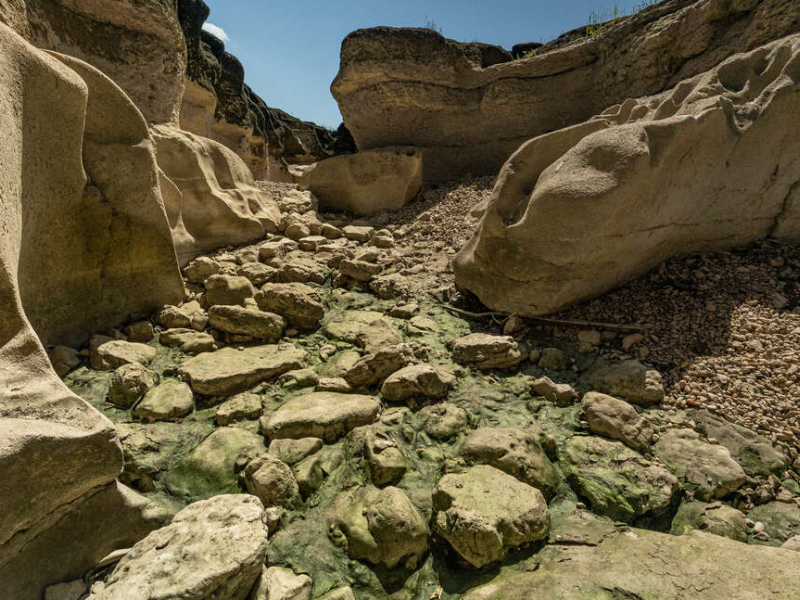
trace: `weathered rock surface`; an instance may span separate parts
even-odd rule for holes
[[[452,352],[453,360],[459,364],[473,366],[482,370],[515,368],[523,359],[517,343],[510,336],[497,336],[481,333],[473,333],[453,341]]]
[[[649,369],[634,359],[618,363],[600,365],[589,373],[588,384],[596,391],[613,396],[617,396],[637,405],[646,406],[659,403],[664,397],[664,390],[661,376],[659,372],[653,369]]]
[[[399,344],[403,341],[402,337],[389,319],[379,312],[350,310],[335,314],[329,315],[324,324],[323,331],[329,338],[346,341],[358,345],[370,354],[374,353],[382,347]]]
[[[319,294],[312,288],[302,283],[268,283],[263,286],[261,291],[256,294],[255,299],[258,305],[262,310],[276,313],[282,316],[292,325],[305,329],[316,328],[325,315],[324,307],[320,302]]]
[[[456,379],[452,373],[429,364],[420,364],[407,366],[393,373],[386,378],[381,388],[382,397],[386,400],[392,402],[402,402],[414,397],[436,399],[436,400],[445,398]]]
[[[167,487],[171,493],[177,496],[198,499],[220,494],[238,493],[240,491],[237,475],[238,471],[242,469],[254,458],[264,452],[264,441],[259,435],[237,427],[222,427],[217,429],[177,463],[168,474],[166,481]]]
[[[479,568],[502,559],[508,549],[538,541],[546,537],[549,529],[549,512],[545,501],[540,491],[491,466],[481,465],[469,468],[464,474],[447,474],[440,480],[433,492],[434,530],[446,540],[458,554],[474,566]]]
[[[213,141],[170,126],[153,126],[150,131],[157,147],[160,185],[179,261],[182,266],[200,253],[231,244],[243,244],[263,238],[267,232],[277,232],[281,213],[271,196],[257,188],[249,169],[235,153],[226,147]]]
[[[236,306],[225,306],[219,305],[211,307],[208,314],[209,318],[209,325],[217,330],[236,335],[245,335],[271,343],[277,342],[281,337],[286,325],[284,318],[277,314]]]
[[[352,394],[341,394],[326,392],[315,392],[293,398],[281,406],[268,420],[265,427],[265,432],[271,439],[316,437],[332,442],[354,428],[375,422],[381,407],[379,400],[369,396]]]
[[[444,402],[423,407],[417,414],[419,424],[424,431],[432,438],[436,440],[448,440],[460,434],[465,430],[467,423],[467,414],[464,409],[452,403]]]
[[[786,503],[774,501],[756,507],[748,513],[748,518],[757,523],[762,523],[769,538],[766,544],[774,546],[779,546],[796,535],[800,535],[800,507],[794,503]]]
[[[699,499],[706,500],[721,498],[739,488],[746,480],[747,476],[739,464],[733,460],[727,448],[702,441],[696,431],[685,429],[674,429],[663,434],[655,445],[655,452],[661,460],[677,477],[685,482],[686,487],[692,490]]]
[[[160,334],[159,339],[160,343],[165,346],[178,348],[184,353],[196,355],[201,353],[210,352],[216,349],[216,340],[209,334],[196,331],[192,329],[170,329]]]
[[[791,598],[800,582],[800,575],[795,567],[796,559],[792,553],[768,548],[749,546],[717,536],[696,532],[678,537],[644,530],[633,529],[608,535],[597,546],[581,545],[562,545],[543,555],[537,569],[500,578],[470,591],[463,596],[464,600],[526,600],[535,596],[563,600],[582,600],[586,598],[679,598],[691,588],[691,598],[698,600],[760,600],[771,595],[776,598]],[[714,561],[698,561],[697,556],[714,556]],[[653,564],[654,556],[660,566],[656,568]]]
[[[194,396],[188,385],[182,382],[170,379],[148,391],[142,400],[133,410],[133,417],[144,422],[169,421],[187,415],[194,407]]]
[[[377,564],[382,563],[391,568],[399,565],[414,568],[428,549],[428,528],[425,520],[403,491],[392,486],[380,489],[369,486],[360,489],[351,497],[346,496],[339,501],[330,518],[333,535],[345,536],[347,553],[353,558]]]
[[[547,500],[554,495],[559,482],[559,476],[554,466],[547,457],[533,432],[517,427],[481,427],[471,432],[466,438],[460,449],[460,454],[470,463],[487,464],[500,470],[539,490]]]
[[[233,305],[244,306],[246,298],[253,298],[255,294],[255,289],[248,279],[244,277],[220,274],[209,277],[204,284],[206,291],[206,300],[211,307],[218,305],[226,306]]]
[[[420,190],[422,171],[422,155],[415,150],[398,148],[372,150],[327,159],[304,168],[298,182],[301,189],[307,189],[319,198],[320,207],[347,211],[361,216],[399,209],[414,197]]]
[[[363,356],[344,374],[344,379],[352,386],[368,386],[383,382],[389,376],[417,360],[410,345],[404,343],[379,348],[374,353]]]
[[[195,393],[208,396],[226,396],[245,391],[264,381],[275,378],[281,374],[302,367],[307,357],[306,352],[288,344],[281,344],[252,347],[239,350],[228,348],[200,355],[184,362],[177,371],[191,386]]]
[[[250,393],[242,393],[219,405],[216,410],[215,419],[216,423],[221,426],[226,426],[233,422],[248,419],[258,419],[262,413],[262,404],[261,399],[258,395]]]
[[[99,370],[114,370],[124,365],[137,363],[142,364],[149,363],[156,355],[156,349],[147,345],[119,340],[98,335],[91,338],[90,343],[90,363],[93,368]]]
[[[244,482],[248,492],[259,498],[265,507],[278,506],[290,509],[296,505],[300,500],[298,484],[289,466],[271,454],[264,454],[254,459],[248,464],[243,473]]]
[[[139,363],[133,363],[121,366],[114,373],[109,386],[108,397],[109,402],[122,408],[129,408],[157,384],[157,377],[154,373]]]
[[[170,525],[155,531],[134,546],[113,571],[102,590],[90,595],[91,600],[155,600],[159,598],[216,598],[234,600],[245,600],[260,574],[264,563],[267,545],[267,532],[263,507],[257,498],[244,494],[219,496],[192,504],[177,514]]]
[[[800,80],[795,69],[800,51],[800,36],[794,35],[733,57],[655,97],[629,100],[580,125],[543,135],[524,144],[503,168],[483,218],[481,228],[457,256],[454,266],[457,282],[493,310],[531,316],[553,312],[575,302],[592,298],[637,276],[677,254],[729,248],[769,237],[792,241],[800,237],[800,219],[796,208],[800,163],[795,158],[800,152],[800,123],[784,119],[797,111]],[[717,6],[715,2],[699,1],[686,8],[696,19],[701,6]],[[800,11],[786,8],[796,20]],[[758,12],[770,3],[758,3]]]
[[[451,41],[429,29],[399,29],[384,27],[358,30],[347,36],[342,44],[340,70],[330,89],[360,150],[397,145],[415,146],[423,150],[424,180],[456,179],[466,174],[494,174],[521,144],[532,137],[580,122],[625,99],[658,93],[709,69],[734,53],[746,51],[799,30],[800,14],[791,0],[753,1],[723,4],[714,0],[674,0],[644,10],[590,35],[583,31],[573,44],[560,39],[538,49],[535,55],[518,61],[499,47]]]
[[[616,520],[634,523],[642,521],[659,523],[663,519],[671,517],[680,496],[680,486],[677,478],[661,465],[646,459],[620,442],[612,441],[597,437],[576,437],[568,441],[560,458],[562,466],[567,473],[570,483],[579,496],[585,499],[593,511]]]
[[[251,593],[247,600],[311,600],[312,592],[312,579],[306,574],[297,575],[290,569],[277,566],[265,567],[256,587]]]
[[[748,533],[745,515],[740,511],[719,502],[709,504],[702,502],[687,502],[683,501],[673,520],[670,531],[674,535],[682,535],[693,530],[699,530],[732,539],[741,542],[746,542]]]
[[[582,398],[582,406],[586,419],[592,432],[620,441],[637,451],[644,452],[649,448],[652,442],[654,431],[646,419],[640,415],[630,404],[607,395],[594,392],[589,392]]]
[[[563,407],[571,405],[575,400],[577,395],[575,390],[571,385],[564,383],[556,383],[547,377],[542,377],[535,380],[531,385],[531,392],[542,397],[558,406]]]

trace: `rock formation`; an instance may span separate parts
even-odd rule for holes
[[[23,600],[40,597],[43,584],[81,575],[107,553],[132,542],[155,526],[142,515],[148,503],[113,482],[122,469],[122,456],[113,425],[62,384],[51,367],[42,344],[81,343],[94,331],[119,324],[133,312],[148,312],[165,302],[176,303],[184,295],[158,186],[155,161],[144,118],[125,94],[104,75],[79,59],[39,51],[5,26],[0,24],[0,107],[3,143],[0,148],[2,202],[0,216],[3,232],[0,248],[0,448],[0,514],[0,575],[4,594]],[[65,535],[84,542],[72,549],[68,558],[58,556]],[[113,505],[114,536],[101,521]]]
[[[794,35],[728,59],[714,69],[682,82],[665,93],[613,106],[591,121],[532,139],[520,148],[502,169],[478,232],[459,254],[454,265],[457,281],[494,310],[534,316],[553,312],[575,302],[596,296],[641,274],[674,255],[732,247],[769,237],[792,241],[800,238],[800,121],[794,117],[800,108],[800,36]]]
[[[335,132],[309,122],[302,121],[280,110],[270,107],[244,83],[244,68],[234,56],[225,51],[224,42],[201,28],[211,11],[202,0],[178,0],[178,13],[185,37],[188,54],[188,64],[185,91],[180,112],[180,125],[184,130],[216,140],[236,152],[248,165],[256,178],[280,181],[291,181],[286,168],[287,163],[309,163],[337,154],[356,151],[346,127]]]
[[[425,181],[456,179],[465,174],[494,174],[522,143],[535,136],[584,121],[609,106],[633,98],[658,93],[711,68],[734,53],[747,51],[800,29],[800,12],[794,0],[669,0],[611,24],[591,36],[584,31],[538,48],[536,54],[517,61],[500,49],[489,52],[484,46],[454,42],[429,29],[398,29],[383,27],[352,32],[342,43],[340,71],[330,88],[360,150],[389,146],[416,146],[423,151]]]
[[[230,149],[212,140],[169,126],[155,126],[150,130],[156,144],[161,188],[181,267],[200,253],[230,244],[243,244],[263,238],[266,232],[277,232],[281,214],[273,198],[256,187],[252,175],[242,160]]]

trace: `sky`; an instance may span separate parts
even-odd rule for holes
[[[496,0],[490,1],[450,0],[205,0],[212,11],[205,27],[226,41],[226,49],[238,58],[245,67],[246,82],[270,106],[279,108],[299,118],[334,128],[342,121],[337,105],[330,92],[330,85],[338,71],[341,42],[348,33],[357,29],[383,25],[402,27],[422,27],[432,22],[448,38],[466,42],[478,41],[502,46],[508,50],[516,43],[549,41],[565,31],[587,24],[593,13],[610,16],[615,7],[621,13],[628,12],[644,0]]]

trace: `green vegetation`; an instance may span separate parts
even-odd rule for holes
[[[621,9],[616,5],[612,8],[608,8],[597,11],[591,11],[588,22],[585,28],[586,35],[590,37],[599,33],[609,26],[618,22],[622,19],[636,14],[646,9],[659,3],[662,0],[644,0],[631,8],[629,12]]]
[[[515,60],[519,60],[535,56],[538,54],[538,48],[534,49],[532,49],[525,51],[521,54],[517,53],[514,57]]]
[[[424,28],[431,30],[440,34],[440,35],[444,35],[443,32],[443,28],[438,25],[435,20],[426,15]]]

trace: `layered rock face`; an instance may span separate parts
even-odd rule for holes
[[[150,2],[134,2],[129,0],[110,3],[103,0],[25,0],[29,40],[37,46],[79,58],[98,68],[124,90],[150,123],[177,123],[183,91],[183,79],[186,68],[186,50],[175,7],[175,0],[158,0]]]
[[[453,266],[458,282],[493,309],[532,316],[553,312],[577,301],[592,298],[639,275],[674,255],[733,247],[769,237],[790,241],[800,238],[800,120],[800,35],[794,35],[728,59],[707,73],[696,76],[657,96],[627,101],[582,124],[535,138],[521,147],[502,169],[478,232],[459,253]]]
[[[459,178],[466,173],[494,174],[522,142],[541,134],[578,123],[627,98],[655,94],[707,70],[734,53],[747,51],[800,29],[800,11],[793,0],[674,0],[657,5],[602,29],[600,33],[566,43],[561,38],[537,50],[537,54],[518,61],[500,49],[451,41],[431,30],[379,28],[354,31],[343,41],[340,71],[330,88],[360,150],[396,145],[419,147],[424,153],[424,180],[429,181]]]
[[[37,50],[8,28],[0,24],[0,120],[4,142],[0,146],[0,172],[2,240],[0,244],[0,407],[0,562],[3,595],[19,599],[40,598],[43,584],[81,575],[105,553],[131,543],[158,525],[141,514],[148,503],[113,482],[122,469],[122,453],[112,424],[64,386],[51,367],[42,344],[83,342],[97,328],[117,325],[132,312],[144,312],[182,298],[182,285],[158,187],[155,161],[144,118],[123,92],[100,72],[80,60]],[[83,541],[62,561],[64,536]],[[108,534],[109,507],[113,516],[115,534]]]
[[[183,129],[215,140],[236,152],[248,165],[256,178],[280,181],[291,181],[285,163],[310,163],[335,154],[356,151],[346,128],[335,132],[309,122],[305,122],[277,109],[269,107],[244,81],[244,68],[234,56],[227,52],[223,41],[201,29],[211,10],[202,0],[178,0],[178,14],[185,37],[188,54],[188,65],[185,92],[180,112],[180,124]]]

